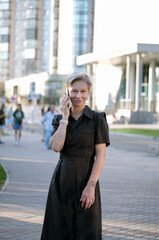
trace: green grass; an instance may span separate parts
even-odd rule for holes
[[[0,190],[5,182],[6,178],[6,173],[4,169],[0,163]]]
[[[3,136],[7,136],[10,135],[4,132],[2,134]]]
[[[159,130],[143,129],[130,128],[126,129],[110,129],[110,131],[115,132],[128,133],[142,135],[148,136],[159,137]]]

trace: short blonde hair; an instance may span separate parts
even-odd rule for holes
[[[86,73],[80,72],[74,72],[70,74],[69,74],[66,79],[67,85],[66,84],[67,88],[68,89],[71,84],[72,86],[72,83],[76,80],[84,80],[87,84],[89,89],[91,88],[92,84],[92,82],[90,78]]]

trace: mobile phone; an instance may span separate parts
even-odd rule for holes
[[[69,96],[69,90],[66,88],[65,94]]]
[[[69,92],[69,91],[66,87],[66,95],[68,95],[69,97],[70,100]],[[70,104],[68,104],[68,109],[70,106]]]

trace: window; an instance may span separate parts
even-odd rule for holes
[[[0,51],[4,52],[7,51],[8,51],[9,44],[7,43],[0,43]]]
[[[23,42],[23,46],[26,48],[36,48],[37,42],[36,40],[32,39],[28,40],[26,40]]]
[[[9,42],[9,35],[1,35],[0,38],[0,42]]]
[[[25,1],[23,5],[25,6],[23,7],[31,7],[29,8],[33,7],[32,8],[34,7],[35,9],[37,5],[36,0],[35,1],[33,0],[28,1],[30,0],[26,1]]]
[[[44,16],[49,16],[49,11],[48,10],[44,10]]]
[[[36,22],[37,24],[36,19],[28,19],[24,22],[24,26],[28,28],[35,28],[36,26]]]
[[[10,23],[9,19],[5,19],[4,21],[4,19],[0,19],[0,26],[4,26],[2,27],[7,26],[9,26]]]
[[[0,29],[1,35],[9,34],[9,27],[3,27]]]
[[[36,18],[36,9],[27,9],[26,12],[26,18]]]
[[[0,11],[0,18],[9,18],[10,14],[10,12],[6,10],[4,11]],[[1,10],[1,9],[0,8],[0,10]]]
[[[27,74],[31,72],[35,71],[36,68],[35,61],[34,59],[25,59],[23,63],[25,73],[24,71],[24,74]]]
[[[8,10],[9,8],[9,2],[5,2],[1,3],[0,1],[0,9],[3,10]]]
[[[44,40],[43,44],[44,46],[48,46],[48,40]]]
[[[43,51],[43,57],[47,57],[48,56],[48,52],[47,51]]]
[[[34,59],[35,57],[35,53],[36,53],[35,49],[25,49],[23,53],[24,58],[27,59]]]
[[[2,75],[7,75],[8,73],[8,68],[3,68],[0,70]]]
[[[44,29],[43,34],[46,38],[49,34],[50,33],[46,30],[45,31]]]
[[[14,86],[13,89],[13,93],[14,95],[18,95],[18,86]]]
[[[44,2],[44,6],[47,7],[49,6],[50,2],[51,1],[45,0]]]
[[[3,68],[4,67],[8,67],[8,61],[6,60],[1,60],[0,62],[0,66]]]
[[[35,33],[37,33],[35,28],[29,28],[27,29],[26,30],[26,39],[36,39],[37,38],[37,34]]]
[[[2,59],[7,60],[8,58],[8,52],[0,52],[0,59],[1,59],[4,60]]]

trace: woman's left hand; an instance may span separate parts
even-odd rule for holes
[[[82,195],[80,201],[82,201],[81,207],[83,208],[84,207],[86,209],[88,209],[94,204],[95,200],[95,186],[92,186],[92,185],[88,183],[84,189],[82,193]]]

